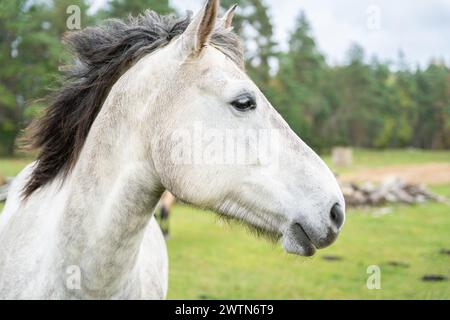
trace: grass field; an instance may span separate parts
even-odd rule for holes
[[[441,249],[450,247],[450,230],[449,207],[437,204],[428,204],[414,207],[396,206],[392,214],[377,217],[363,210],[351,210],[341,236],[334,245],[321,251],[313,258],[303,258],[285,254],[279,246],[271,244],[263,239],[257,239],[238,226],[229,226],[218,223],[213,213],[203,212],[180,205],[174,210],[172,224],[172,238],[168,241],[170,258],[170,283],[169,298],[214,299],[244,298],[277,299],[387,299],[425,299],[429,298],[450,299],[450,285],[448,281],[432,283],[420,281],[424,274],[442,274],[450,277],[450,256],[441,254]],[[370,264],[381,267],[381,290],[370,290],[366,288],[367,268]],[[324,260],[322,256],[331,256],[342,258],[337,261]]]
[[[414,149],[400,149],[378,150],[354,149],[353,154],[353,166],[342,168],[337,168],[332,165],[330,156],[326,154],[323,158],[334,171],[339,173],[356,172],[361,169],[382,167],[388,165],[419,164],[441,162],[450,163],[450,151],[434,151]]]
[[[32,161],[32,160],[25,158],[0,158],[0,176],[6,177],[9,176],[14,176],[23,169],[26,165]]]
[[[450,250],[450,206],[446,204],[428,203],[414,206],[392,206],[390,214],[380,215],[380,209],[349,209],[343,232],[337,242],[329,248],[320,251],[313,258],[305,258],[289,255],[283,252],[279,244],[273,244],[263,239],[256,238],[240,226],[227,224],[219,220],[215,214],[180,205],[174,208],[171,220],[171,237],[168,241],[170,265],[169,299],[230,299],[234,298],[291,299],[450,299],[450,281],[425,282],[420,279],[427,274],[439,274],[450,278],[450,255],[441,253],[443,249]],[[354,166],[344,170],[356,170],[369,167],[378,167],[388,164],[401,164],[439,162],[450,162],[450,152],[427,152],[415,150],[394,150],[379,152],[356,149]],[[367,267],[375,264],[381,268],[381,289],[368,290],[367,285]],[[13,175],[27,162],[19,160],[0,160],[0,175]],[[450,197],[450,184],[430,186],[436,192]],[[339,260],[324,260],[326,256],[336,256]]]

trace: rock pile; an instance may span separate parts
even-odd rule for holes
[[[363,184],[351,183],[346,183],[342,182],[341,186],[347,206],[377,206],[392,203],[403,203],[407,204],[422,203],[427,201],[446,202],[447,200],[445,197],[437,195],[428,190],[423,184],[415,184],[407,183],[400,179],[395,177],[392,177],[385,180],[378,185],[371,182],[361,183]]]

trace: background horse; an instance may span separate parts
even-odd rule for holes
[[[217,0],[209,0],[196,17],[179,20],[171,16],[162,17],[151,11],[125,22],[112,20],[101,26],[69,34],[66,40],[77,55],[73,65],[65,68],[69,80],[55,95],[44,116],[31,127],[29,132],[32,145],[40,149],[37,160],[24,169],[13,182],[4,211],[0,218],[0,297],[8,298],[162,298],[166,296],[168,279],[167,254],[164,239],[152,213],[165,188],[184,202],[213,210],[224,216],[244,222],[259,233],[281,241],[287,252],[308,256],[334,242],[344,221],[344,200],[335,177],[324,163],[288,126],[244,72],[243,55],[238,38],[231,30],[232,7],[221,20],[216,19],[220,5]],[[233,149],[244,150],[248,160],[213,161],[225,143],[216,143],[212,151],[209,141],[224,132],[233,137]],[[253,135],[246,137],[246,132],[273,133],[277,140],[267,145],[271,150],[269,159],[259,151]],[[207,135],[198,134],[206,127]]]
[[[161,197],[161,198],[158,205],[158,209],[156,213],[158,216],[157,215],[159,226],[160,226],[164,236],[167,239],[169,236],[170,229],[170,225],[169,221],[171,208],[174,203],[175,203],[176,199],[169,191],[165,191]]]

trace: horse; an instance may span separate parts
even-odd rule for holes
[[[169,237],[169,221],[170,213],[172,206],[175,202],[176,200],[174,196],[169,192],[165,191],[161,197],[157,206],[157,209],[155,213],[156,217],[165,238],[168,239]]]
[[[287,253],[308,256],[335,242],[346,217],[344,198],[334,175],[320,157],[296,135],[245,72],[244,54],[239,38],[232,30],[233,7],[219,18],[220,0],[208,0],[195,16],[188,12],[187,17],[163,16],[151,11],[123,20],[109,20],[98,26],[68,33],[63,39],[74,55],[73,63],[60,69],[66,73],[61,88],[52,95],[46,110],[26,131],[29,146],[38,149],[37,159],[22,170],[12,183],[0,222],[0,297],[11,299],[165,299],[168,288],[168,257],[164,238],[154,216],[155,208],[165,188],[182,202],[217,212],[221,216],[243,223],[256,232],[280,243]],[[228,157],[232,150],[244,150],[244,156]],[[271,139],[257,138],[270,135]]]

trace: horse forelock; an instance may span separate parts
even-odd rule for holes
[[[61,87],[48,97],[49,104],[42,117],[32,122],[26,130],[25,140],[27,149],[39,149],[35,167],[23,191],[25,198],[61,174],[65,177],[75,165],[93,123],[113,85],[130,66],[145,55],[167,45],[172,39],[185,31],[191,20],[191,13],[184,18],[179,18],[174,15],[160,15],[152,11],[148,10],[136,17],[129,16],[126,20],[113,19],[107,20],[101,25],[66,34],[63,40],[73,55],[73,63],[62,68],[63,74]],[[243,54],[238,36],[229,30],[219,26],[214,32],[210,42],[243,69],[244,63]]]

